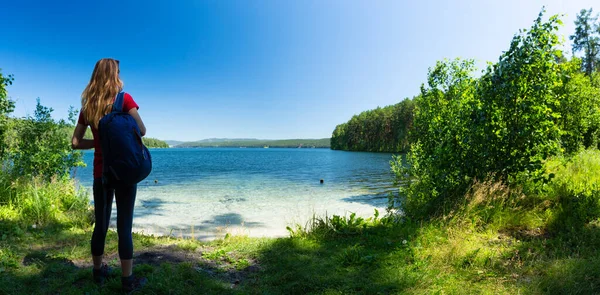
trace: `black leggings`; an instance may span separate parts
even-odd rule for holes
[[[133,258],[132,226],[135,198],[136,198],[137,185],[125,187],[112,188],[102,184],[102,178],[94,178],[93,189],[95,216],[96,221],[91,241],[91,247],[92,255],[97,256],[103,256],[106,236],[109,225],[112,208],[113,195],[115,196],[117,209],[118,252],[121,260],[127,260]]]

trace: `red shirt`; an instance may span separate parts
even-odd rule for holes
[[[94,170],[93,174],[94,178],[102,177],[102,169],[103,171],[102,162],[103,163],[101,146],[99,138],[98,130],[91,126],[93,136],[94,144],[94,162],[93,160]],[[130,94],[126,93],[124,95],[123,111],[126,112],[134,108],[139,109],[139,107]],[[90,125],[85,119],[82,112],[80,112],[78,123],[83,125],[90,126]]]

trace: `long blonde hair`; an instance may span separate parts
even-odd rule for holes
[[[98,128],[98,124],[101,118],[109,112],[114,98],[123,88],[123,83],[119,76],[119,61],[111,58],[103,58],[97,62],[93,71],[90,81],[86,87],[82,94],[82,112],[85,119],[93,128]]]

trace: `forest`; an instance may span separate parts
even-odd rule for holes
[[[352,117],[348,122],[338,125],[333,132],[331,139],[331,149],[336,150],[362,151],[379,152],[398,152],[403,153],[408,151],[410,147],[410,140],[409,135],[412,128],[414,108],[415,104],[413,99],[407,98],[397,104],[363,112]]]

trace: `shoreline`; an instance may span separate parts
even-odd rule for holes
[[[277,218],[272,215],[267,215],[262,218],[245,219],[239,212],[222,212],[200,222],[191,222],[187,224],[178,223],[168,216],[156,216],[150,215],[143,217],[134,217],[133,231],[139,234],[178,238],[191,238],[203,242],[208,242],[225,238],[225,236],[242,236],[252,238],[282,238],[289,237],[290,233],[287,228],[295,229],[299,226],[306,229],[314,218],[330,218],[335,215],[347,217],[354,213],[359,217],[366,219],[374,216],[376,209],[381,216],[387,208],[380,206],[361,205],[361,210],[349,210],[345,209],[326,211],[312,211],[312,213],[297,214],[294,218],[288,218],[283,214]],[[109,228],[116,228],[116,211],[114,207]]]

